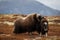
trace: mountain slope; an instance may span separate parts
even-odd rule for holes
[[[58,10],[53,9],[48,7],[43,4],[36,1],[31,1],[27,0],[23,1],[25,0],[13,0],[11,1],[1,1],[0,4],[0,13],[4,13],[2,14],[8,13],[6,14],[11,13],[20,13],[24,14],[35,13],[39,13],[43,15],[60,15],[60,11]]]

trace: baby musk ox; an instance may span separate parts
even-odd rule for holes
[[[48,29],[47,31],[48,27],[48,22],[45,18],[38,14],[30,14],[24,17],[21,16],[20,18],[15,21],[14,26],[15,24],[14,33],[18,34],[19,33],[26,33],[24,32],[32,33],[33,31],[37,31],[37,33],[39,33],[40,35],[40,33],[44,34],[47,33]]]

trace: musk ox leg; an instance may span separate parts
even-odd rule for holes
[[[45,35],[47,38],[48,34],[48,33],[46,33]]]
[[[32,32],[28,32],[28,35],[32,35]]]
[[[13,33],[18,34],[19,32],[19,28],[15,28],[13,32]]]
[[[33,25],[31,28],[31,25],[27,30],[29,35],[32,35],[32,32],[35,30]]]
[[[39,35],[41,38],[42,34],[41,31]]]
[[[37,31],[37,33],[40,35],[38,36],[42,36],[42,33]]]
[[[40,33],[39,35],[41,38],[42,34],[42,33]]]
[[[42,36],[47,37],[48,32],[44,31],[42,32]]]
[[[23,31],[22,27],[16,26],[15,27],[15,28],[13,32],[13,33],[18,34],[23,32]]]
[[[17,34],[17,27],[15,26],[13,33]]]
[[[47,33],[44,34],[46,35],[42,35],[43,37],[47,37]]]
[[[14,29],[13,33],[18,34],[18,30],[16,29]]]

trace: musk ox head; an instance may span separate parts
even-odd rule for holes
[[[48,29],[48,21],[46,20],[47,19],[43,17],[41,21],[41,25],[42,33],[43,35],[47,35]]]

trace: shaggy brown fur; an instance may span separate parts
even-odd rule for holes
[[[25,17],[22,17],[22,16],[18,19],[16,20],[14,25],[15,25],[14,33],[20,33],[27,32],[31,32],[36,30],[36,26],[39,21],[41,18],[40,14],[39,16],[36,14],[30,14]]]

